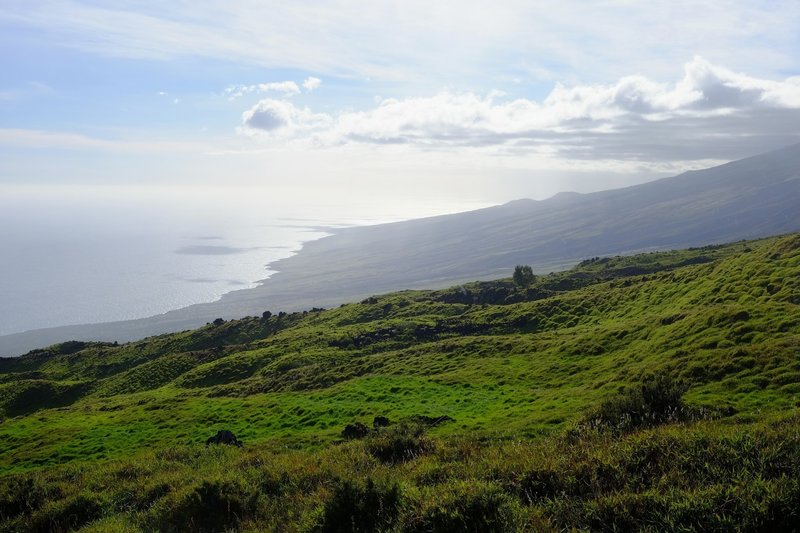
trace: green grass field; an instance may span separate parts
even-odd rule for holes
[[[739,525],[752,529],[797,528],[800,510],[800,234],[672,252],[587,260],[571,270],[538,277],[529,288],[516,287],[511,280],[474,283],[439,291],[408,291],[374,297],[335,309],[241,319],[125,344],[69,342],[0,362],[0,514],[5,530],[176,531],[274,530],[291,531],[483,531],[587,529],[724,530]],[[664,376],[684,393],[658,418],[654,404],[631,399],[652,376]],[[393,423],[358,440],[342,442],[342,428],[357,421],[369,426],[379,414]],[[203,445],[218,429],[231,429],[246,445],[242,448]],[[432,426],[424,417],[448,419]]]

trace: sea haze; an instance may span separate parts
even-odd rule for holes
[[[322,237],[328,228],[386,222],[472,208],[476,205],[446,206],[381,207],[374,202],[344,207],[338,204],[287,202],[263,189],[198,189],[188,190],[128,188],[89,188],[70,190],[50,187],[34,189],[3,189],[0,199],[0,279],[0,335],[52,326],[113,321],[150,316],[193,304],[213,301],[231,290],[253,287],[271,274],[266,265],[296,252],[304,242]]]

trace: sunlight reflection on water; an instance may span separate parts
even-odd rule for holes
[[[325,236],[328,228],[380,223],[482,207],[476,204],[445,205],[441,203],[383,206],[372,201],[361,204],[284,202],[261,193],[243,194],[243,190],[195,189],[122,189],[110,188],[1,190],[0,199],[0,265],[0,334],[59,325],[110,321],[154,315],[191,304],[215,300],[228,291],[251,287],[271,274],[266,265],[298,250],[304,242]]]

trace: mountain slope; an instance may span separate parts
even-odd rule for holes
[[[250,442],[266,439],[323,443],[335,438],[346,422],[376,414],[387,414],[392,420],[416,415],[453,417],[458,423],[445,431],[498,436],[531,435],[560,428],[598,400],[649,371],[680,376],[692,385],[687,398],[705,407],[752,415],[760,410],[796,408],[800,390],[800,235],[795,235],[756,242],[588,261],[567,272],[540,277],[530,289],[520,289],[507,280],[477,283],[438,291],[404,291],[329,310],[230,321],[123,345],[68,343],[17,358],[0,359],[0,414],[9,418],[0,425],[0,470],[28,469],[35,466],[131,454],[144,444],[165,445],[175,441],[201,443],[212,426],[225,425]],[[31,448],[22,443],[50,443]]]
[[[70,342],[0,362],[0,531],[72,530],[91,523],[96,531],[199,530],[336,530],[356,519],[362,530],[459,531],[470,525],[482,530],[729,530],[733,529],[792,530],[800,525],[796,502],[800,492],[800,360],[800,233],[781,237],[677,251],[585,260],[571,270],[538,277],[529,288],[516,287],[509,279],[470,283],[443,290],[394,292],[337,308],[229,321],[125,344]],[[246,448],[203,445],[219,429],[231,429]],[[369,431],[354,425],[348,434],[365,438],[341,443],[346,424],[370,424],[378,414],[389,427]]]
[[[528,263],[539,273],[564,268],[587,257],[693,246],[780,234],[800,229],[800,144],[712,168],[636,186],[590,194],[561,194],[544,201],[522,200],[482,210],[397,223],[339,230],[332,236],[306,244],[300,253],[270,266],[279,272],[256,288],[228,293],[219,302],[197,305],[147,319],[96,325],[56,328],[0,337],[0,354],[15,355],[29,349],[70,338],[116,340],[130,340],[147,335],[195,327],[219,317],[231,318],[260,314],[264,309],[291,311],[352,301],[375,293],[406,288],[436,288],[476,279],[490,279],[507,275],[515,264]]]
[[[542,202],[526,200],[472,212],[379,226],[343,230],[336,235],[309,244],[302,253],[279,262],[275,284],[298,283],[299,272],[306,272],[308,277],[342,280],[341,271],[348,271],[347,281],[363,291],[376,284],[398,283],[402,286],[450,282],[462,278],[506,275],[515,264],[528,263],[542,271],[593,256],[637,251],[655,248],[678,248],[782,233],[800,229],[800,145],[782,150],[712,168],[627,188],[591,194],[560,195]],[[255,291],[269,292],[269,283]]]

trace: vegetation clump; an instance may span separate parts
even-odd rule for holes
[[[389,531],[395,526],[402,506],[402,495],[399,486],[395,483],[387,485],[376,484],[370,477],[364,484],[346,480],[337,481],[334,487],[332,493],[326,501],[320,522],[312,530],[321,533],[367,533],[377,531]]]
[[[588,424],[592,427],[623,431],[672,422],[688,420],[694,412],[686,406],[682,397],[689,388],[686,384],[667,375],[661,374],[647,376],[638,386],[628,387],[618,394],[602,401],[587,417]]]
[[[374,417],[373,422],[373,428],[376,429],[389,426],[391,422],[388,418],[384,416],[379,415]]]
[[[206,481],[184,493],[162,499],[150,514],[149,524],[160,531],[174,532],[189,531],[201,533],[212,533],[238,529],[239,522],[249,511],[238,488],[233,482]]]
[[[395,427],[377,432],[371,436],[367,443],[366,448],[372,456],[384,463],[393,464],[412,460],[434,450],[435,446],[433,441],[425,435],[425,429],[419,425],[402,424]]]
[[[354,439],[358,439],[366,437],[370,432],[367,426],[360,422],[356,422],[351,424],[346,425],[341,434],[342,438],[350,440]]]
[[[436,505],[426,507],[412,529],[419,531],[454,531],[474,533],[516,531],[520,530],[517,509],[520,503],[502,491],[495,483],[469,483],[458,482],[446,484],[437,489],[442,493]]]
[[[210,437],[206,440],[206,447],[212,444],[219,445],[227,445],[241,447],[244,445],[230,430],[219,430],[214,436]]]
[[[531,266],[527,265],[517,265],[514,270],[513,275],[513,280],[516,285],[527,288],[534,282],[535,278],[533,271]]]

